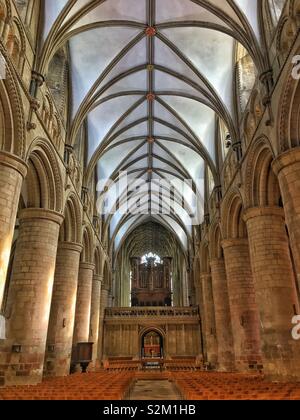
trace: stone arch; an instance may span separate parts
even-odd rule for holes
[[[81,256],[81,262],[88,263],[92,263],[94,259],[94,245],[93,234],[92,229],[88,225],[84,230],[83,234],[82,239],[83,250]]]
[[[249,142],[250,143],[256,128],[256,121],[254,116],[250,111],[246,111],[244,115],[243,122],[243,130],[244,134],[245,146],[248,146]]]
[[[64,213],[65,215],[64,221],[61,227],[60,232],[60,238],[59,238],[61,242],[65,242],[80,243],[82,235],[81,229],[82,223],[81,225],[82,218],[79,200],[75,194],[71,193],[68,198],[66,204]]]
[[[202,242],[200,246],[200,254],[199,252],[200,258],[200,272],[203,273],[208,273],[210,272],[209,255],[209,246],[208,242]]]
[[[65,116],[68,87],[68,79],[69,61],[67,48],[62,48],[57,51],[51,60],[49,64],[46,80],[48,86],[50,90],[58,111],[62,115],[60,116]]]
[[[296,19],[299,23],[300,17],[300,0],[290,0],[290,4],[289,6],[290,12]]]
[[[278,155],[292,148],[299,147],[300,145],[300,83],[294,75],[292,68],[290,74],[284,87],[281,98],[281,107],[279,107],[278,116]],[[300,51],[299,49],[296,55],[300,55]]]
[[[262,117],[263,113],[263,107],[261,99],[261,93],[259,89],[255,89],[252,94],[251,96],[250,103],[250,111],[254,117],[256,125],[257,125]]]
[[[255,83],[257,70],[254,62],[251,56],[247,50],[241,44],[237,44],[236,51],[236,62],[237,72],[236,81],[240,112],[242,115],[245,110],[252,92]]]
[[[236,239],[243,238],[247,237],[247,231],[245,222],[243,221],[244,203],[241,195],[239,189],[233,189],[228,195],[224,201],[222,205],[222,223],[221,225],[222,235],[224,239]]]
[[[11,22],[7,40],[6,45],[7,50],[17,70],[22,70],[23,63],[26,55],[26,41],[23,28],[21,24],[17,18],[13,18],[12,22]]]
[[[27,197],[27,207],[31,207],[42,208],[56,211],[61,213],[63,209],[63,189],[62,191],[63,182],[61,173],[55,152],[50,144],[42,139],[39,138],[33,141],[27,153],[28,174],[25,180]]]
[[[61,137],[61,127],[60,120],[57,113],[55,113],[52,118],[52,137],[54,142],[58,147],[59,145],[59,141]]]
[[[20,92],[17,84],[16,77],[9,60],[0,45],[0,53],[3,56],[5,69],[5,77],[2,81],[0,78],[0,149],[18,156],[24,159],[25,151],[25,127],[23,106]]]
[[[246,172],[245,177],[246,181],[245,192],[245,208],[264,206],[276,206],[280,205],[280,191],[277,178],[272,168],[272,164],[274,159],[274,155],[269,140],[265,137],[261,137],[251,146],[246,163]]]
[[[52,128],[50,127],[52,120],[54,112],[54,109],[51,97],[49,96],[51,95],[46,94],[44,100],[42,107],[42,117],[48,129]]]
[[[219,223],[215,223],[214,227],[213,225],[210,231],[209,250],[211,260],[223,258],[223,249],[221,245],[222,241],[222,236],[220,227]]]
[[[15,0],[16,6],[22,20],[26,23],[27,23],[26,20],[27,11],[32,2],[32,0]]]
[[[289,52],[291,48],[296,35],[298,31],[297,24],[295,19],[292,15],[288,15],[283,17],[279,23],[276,42],[277,53],[283,57],[286,56]]]
[[[6,5],[4,1],[0,1],[0,36],[2,33],[3,29],[6,19],[7,14]]]
[[[149,327],[142,328],[139,333],[139,348],[142,349],[143,341],[144,337],[148,334],[152,332],[154,332],[160,336],[162,341],[162,345],[165,353],[166,351],[166,347],[165,349],[166,341],[166,333],[163,328],[158,327],[156,326],[152,326],[154,327],[149,326]]]

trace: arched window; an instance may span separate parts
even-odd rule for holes
[[[26,26],[30,26],[32,20],[33,12],[34,14],[34,9],[36,9],[40,6],[36,0],[15,0],[16,6],[22,21]]]
[[[61,49],[55,54],[50,63],[48,72],[47,77],[47,84],[50,90],[58,111],[63,118],[66,118],[67,91],[68,71],[68,63],[67,52],[65,49]]]
[[[29,0],[15,0],[16,6],[20,15],[21,18],[24,22],[26,18],[27,9],[28,9]]]
[[[246,49],[240,44],[238,44],[237,49],[236,55],[237,71],[237,89],[240,108],[242,114],[245,110],[247,105],[256,80],[256,70],[255,65],[250,55]]]
[[[154,259],[155,261],[154,260],[155,265],[162,264],[162,262],[161,258],[157,255],[152,253],[149,253],[147,254],[142,257],[142,262],[141,260],[142,264],[143,264],[147,263],[149,259]]]
[[[285,0],[269,0],[269,5],[271,16],[272,17],[273,25],[276,26],[280,18],[285,4]]]
[[[231,136],[229,132],[228,128],[225,124],[223,120],[219,119],[219,131],[221,150],[222,161],[224,161],[232,144]]]

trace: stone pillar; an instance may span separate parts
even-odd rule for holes
[[[23,179],[25,178],[27,171],[27,167],[22,160],[15,156],[4,152],[0,152],[0,310],[2,305],[6,279],[14,231],[19,200]]]
[[[94,264],[86,263],[81,262],[79,270],[78,281],[77,298],[76,303],[75,322],[73,340],[73,344],[75,345],[82,342],[88,342],[89,339],[90,325],[91,303],[92,291],[93,273],[95,266]]]
[[[254,368],[261,363],[260,338],[260,331],[258,310],[255,298],[255,293],[251,268],[250,261],[248,239],[235,239],[223,241],[222,245],[224,252],[228,291],[234,347],[236,369],[240,371],[246,371],[253,367]]]
[[[61,242],[58,247],[54,284],[51,307],[49,324],[47,342],[46,364],[45,369],[47,375],[62,376],[68,375],[70,371],[70,366],[74,326],[79,264],[80,255],[82,250],[82,245],[73,243]]]
[[[98,345],[98,349],[99,361],[102,362],[104,354],[103,355],[104,349],[104,324],[105,310],[108,306],[109,288],[110,287],[106,285],[102,285],[101,291],[100,306],[99,330]]]
[[[261,327],[262,349],[265,373],[273,378],[300,379],[300,355],[298,343],[294,341],[291,334],[292,327],[292,319],[298,309],[298,301],[289,249],[288,239],[285,226],[283,209],[277,207],[252,208],[245,212],[245,217],[249,238],[251,261],[257,302],[260,314]]]
[[[234,353],[231,320],[227,282],[225,264],[224,258],[214,259],[211,262],[212,285],[214,302],[216,330],[218,349],[218,369],[222,371],[232,371],[234,368]]]
[[[101,289],[103,277],[95,274],[93,278],[92,291],[91,311],[90,330],[90,336],[89,341],[94,343],[93,350],[93,364],[95,368],[97,366],[98,356],[98,341],[99,333],[100,311],[100,307]]]
[[[5,343],[7,355],[7,366],[6,385],[20,383],[36,383],[42,380],[43,367],[53,285],[59,232],[64,217],[56,212],[40,209],[25,209],[20,212],[20,221],[19,236],[17,242],[7,305],[7,339]]]
[[[195,277],[195,281],[194,282],[195,284],[196,302],[199,307],[200,320],[201,342],[201,362],[204,360],[207,353],[206,350],[206,339],[204,329],[204,312],[202,294],[202,289],[200,281],[200,276],[199,278]]]
[[[204,331],[207,357],[207,361],[215,368],[217,364],[217,357],[218,351],[217,347],[216,332],[215,317],[214,308],[214,304],[212,288],[212,279],[210,273],[200,274],[200,280],[202,285],[203,303],[204,325]]]
[[[295,266],[299,288],[300,290],[300,148],[296,148],[285,153],[278,157],[273,164],[273,169],[278,178],[285,211],[285,221],[289,231],[290,240]]]

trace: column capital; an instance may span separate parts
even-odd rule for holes
[[[272,168],[276,175],[277,177],[281,171],[286,168],[296,163],[300,163],[300,147],[298,147],[287,151],[277,157],[272,164]]]
[[[4,151],[0,151],[0,165],[3,165],[11,168],[19,172],[22,177],[25,178],[27,173],[28,167],[28,166],[25,161],[24,162],[21,158],[17,156]]]
[[[80,267],[78,268],[82,269],[91,270],[91,271],[95,269],[95,264],[86,262],[80,262]]]
[[[69,242],[59,242],[58,247],[60,249],[74,251],[80,253],[82,252],[83,246],[83,245],[77,243]]]
[[[272,216],[279,217],[283,219],[285,218],[284,210],[283,208],[272,206],[274,207],[259,207],[251,208],[245,211],[244,214],[243,218],[246,224],[249,220],[256,218],[268,216]]]
[[[93,278],[93,282],[94,281],[102,283],[103,282],[103,278],[104,278],[102,275],[94,274]]]
[[[248,248],[248,239],[246,238],[234,238],[230,239],[222,240],[221,245],[224,250],[229,248],[247,246]]]
[[[58,224],[59,225],[61,225],[64,219],[64,217],[62,214],[52,210],[43,209],[39,208],[27,208],[20,211],[19,216],[20,220],[28,220],[41,219],[51,221]]]

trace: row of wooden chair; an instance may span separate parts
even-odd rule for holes
[[[144,372],[139,371],[135,372],[130,371],[112,372],[103,370],[96,373],[76,374],[62,378],[50,378],[35,386],[14,386],[0,389],[0,399],[5,400],[121,400],[125,398],[130,387],[134,380],[140,379],[156,380],[168,379],[174,382],[183,398],[187,400],[300,400],[300,383],[275,383],[266,381],[262,375],[256,374],[246,374],[186,371]]]
[[[0,399],[5,400],[120,400],[124,399],[126,393],[133,379],[133,375],[129,372],[114,373],[108,372],[97,372],[99,373],[77,374],[62,378],[53,378],[45,380],[40,384],[35,386],[14,386],[0,389]]]
[[[300,383],[277,383],[265,381],[263,376],[258,374],[235,374],[196,372],[172,372],[171,376],[180,391],[186,400],[300,400]]]

